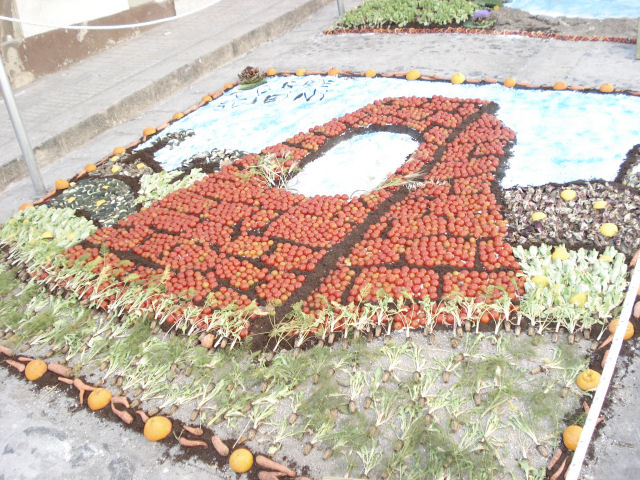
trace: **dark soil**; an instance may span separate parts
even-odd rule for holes
[[[589,36],[603,36],[629,38],[636,38],[638,33],[638,20],[629,18],[603,19],[595,19],[560,17],[551,17],[534,15],[518,9],[502,8],[496,11],[492,11],[492,18],[496,18],[495,30],[525,31],[537,31],[554,34]]]

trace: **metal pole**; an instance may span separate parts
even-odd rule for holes
[[[343,0],[337,0],[338,12],[340,17],[344,15],[345,11],[344,7]]]
[[[9,79],[6,73],[2,59],[0,57],[0,85],[5,104],[19,144],[26,165],[34,187],[35,193],[39,196],[44,196],[47,192],[45,188],[41,174],[36,162],[31,145],[17,107]]]

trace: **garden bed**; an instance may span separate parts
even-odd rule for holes
[[[379,14],[361,15],[357,14],[362,10],[362,5],[349,12],[325,33],[333,34],[348,33],[461,33],[517,35],[564,40],[591,41],[608,41],[622,43],[635,43],[637,36],[637,18],[603,18],[595,12],[592,18],[561,16],[550,16],[530,13],[516,8],[509,8],[510,3],[504,3],[504,8],[495,8],[494,4],[502,4],[502,2],[491,2],[487,5],[477,1],[477,7],[473,9],[460,8],[460,21],[453,20],[438,24],[394,19],[394,15],[384,13],[385,9],[381,6]],[[474,19],[474,12],[479,10],[484,11]]]
[[[36,206],[27,205],[1,228],[0,317],[2,356],[18,375],[34,357],[48,363],[37,384],[69,384],[64,390],[73,396],[90,387],[108,387],[114,399],[103,415],[142,431],[146,414],[172,417],[168,446],[179,442],[188,454],[213,458],[226,477],[233,478],[225,452],[209,441],[216,434],[230,447],[245,446],[311,477],[354,475],[396,478],[452,477],[490,478],[509,473],[522,478],[539,478],[567,470],[570,451],[558,444],[565,425],[582,423],[592,395],[575,384],[584,369],[602,370],[607,323],[619,314],[633,254],[637,249],[637,146],[624,144],[634,137],[633,125],[619,129],[615,148],[604,146],[609,180],[586,180],[536,186],[503,186],[515,171],[526,172],[528,140],[523,126],[523,145],[513,146],[520,126],[508,126],[509,105],[469,97],[470,91],[505,100],[504,93],[535,91],[551,99],[596,101],[598,114],[620,116],[619,104],[633,117],[636,94],[604,88],[501,86],[492,81],[463,85],[422,77],[416,72],[379,79],[375,72],[317,77],[300,70],[251,82],[255,90],[241,90],[231,83],[161,127],[145,129],[141,140],[106,157],[58,188]],[[418,145],[369,190],[331,196],[308,196],[289,190],[297,173],[340,144],[370,152],[352,139],[375,142],[388,135],[409,136]],[[277,107],[290,111],[278,125],[248,125],[243,133],[217,130],[216,126]],[[454,89],[459,95],[379,96],[380,82],[396,82],[399,88]],[[250,128],[278,142],[255,151]],[[336,95],[352,79],[363,97]],[[248,478],[258,478],[260,467],[253,466]]]

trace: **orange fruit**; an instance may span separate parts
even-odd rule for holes
[[[125,148],[121,146],[115,146],[113,150],[113,155],[121,155],[125,153]]]
[[[85,171],[88,172],[92,172],[96,170],[97,168],[95,164],[90,163],[85,166]]]
[[[33,207],[34,205],[33,203],[29,202],[21,204],[18,208],[18,210],[24,210],[30,207]]]
[[[301,68],[296,71],[296,76],[304,76],[306,73],[306,69],[302,68]]]
[[[581,426],[575,425],[569,425],[563,432],[563,442],[568,450],[575,451],[581,434],[583,429]]]
[[[234,84],[229,82],[230,83],[225,83],[224,87],[222,87],[226,90],[232,89],[235,85]]]
[[[178,120],[185,116],[184,115],[182,112],[177,112],[172,116],[172,120]]]
[[[553,85],[553,89],[556,90],[565,90],[567,89],[567,85],[566,82],[562,81],[558,81]]]
[[[273,76],[277,74],[277,72],[275,68],[268,68],[266,72],[266,75],[269,76]]]
[[[610,83],[605,83],[600,86],[599,91],[603,93],[610,93],[614,91],[614,88],[612,84]]]
[[[626,330],[624,336],[624,340],[628,340],[634,336],[634,328],[633,324],[629,321],[627,324]],[[619,318],[616,318],[612,321],[611,321],[608,327],[609,332],[613,335],[615,332],[617,328],[619,320]]]
[[[159,441],[168,436],[172,429],[172,421],[163,416],[154,416],[149,418],[145,424],[143,433],[146,439],[153,442]]]
[[[577,386],[584,391],[591,390],[595,389],[598,385],[601,377],[600,373],[591,369],[586,369],[577,376],[576,381]]]
[[[24,372],[25,376],[29,381],[33,381],[38,379],[46,373],[47,369],[47,365],[44,361],[40,360],[30,360],[27,365]]]
[[[156,128],[154,127],[146,127],[143,131],[143,136],[147,137],[156,133]]]
[[[205,103],[207,103],[213,100],[213,99],[210,95],[206,95],[202,97],[201,101]]]
[[[515,86],[516,85],[516,81],[515,78],[511,77],[508,77],[504,82],[504,86],[508,87],[510,88]]]
[[[104,388],[97,388],[90,393],[87,399],[87,403],[90,409],[94,411],[99,410],[107,406],[110,402],[112,397],[111,393],[108,389]]]
[[[229,465],[234,472],[239,473],[245,473],[252,467],[253,463],[253,456],[251,452],[247,449],[243,448],[239,448],[232,452],[229,458]]]
[[[55,189],[58,190],[63,190],[69,188],[69,182],[66,180],[62,179],[58,179],[55,183]]]
[[[411,81],[413,80],[417,80],[421,75],[419,71],[415,69],[412,69],[408,71],[405,77],[406,79]]]
[[[331,76],[335,76],[339,74],[339,70],[336,68],[332,68],[328,70],[327,74]]]
[[[371,78],[376,76],[376,72],[372,69],[367,69],[365,73],[365,77]]]

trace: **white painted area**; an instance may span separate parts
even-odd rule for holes
[[[174,0],[174,4],[176,15],[182,15],[190,12],[197,9],[204,8],[211,6],[219,2],[221,0]]]
[[[640,17],[640,0],[591,0],[587,1],[583,0],[513,0],[505,5],[508,7],[523,10],[535,15],[543,15],[556,17],[561,16],[585,18],[622,18],[627,17],[631,18]]]
[[[196,134],[176,147],[159,149],[154,158],[168,170],[178,168],[181,162],[195,154],[215,148],[235,149],[255,152],[364,106],[378,99],[403,96],[477,98],[496,102],[500,106],[496,116],[508,127],[516,132],[516,142],[502,186],[507,187],[515,185],[539,185],[551,182],[561,183],[582,179],[614,179],[629,150],[640,141],[640,97],[615,94],[584,93],[572,91],[530,90],[508,88],[501,85],[456,85],[446,82],[407,81],[403,79],[309,76],[305,77],[274,77],[255,89],[243,91],[236,88],[165,129],[162,134],[193,128]]]
[[[79,23],[96,19],[115,14],[129,9],[129,0],[15,0],[20,19],[35,22],[61,25]],[[26,38],[52,30],[54,28],[22,24],[24,38]]]
[[[342,195],[357,196],[372,190],[379,186],[389,175],[399,168],[418,147],[419,143],[408,135],[385,132],[374,132],[353,137],[339,143],[319,158],[309,164],[288,183],[287,188],[307,196],[322,195]]]

